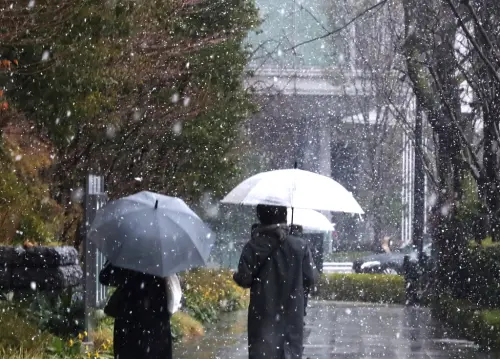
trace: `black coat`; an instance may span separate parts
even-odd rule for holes
[[[236,283],[245,288],[251,288],[249,313],[248,314],[248,333],[249,359],[294,359],[302,357],[304,314],[304,293],[314,285],[314,270],[312,258],[308,245],[304,240],[288,234],[287,226],[274,225],[272,226],[259,226],[253,230],[251,239],[243,248],[237,272],[234,276]]]
[[[106,264],[100,273],[99,280],[104,285],[118,287],[111,298],[105,311],[115,317],[114,332],[114,355],[116,359],[136,359],[140,358],[157,359],[172,359],[172,342],[170,326],[170,317],[167,304],[167,291],[165,279],[132,271]]]

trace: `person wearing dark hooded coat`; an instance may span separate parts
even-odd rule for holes
[[[142,358],[155,359],[172,359],[172,341],[170,323],[170,314],[168,310],[168,297],[166,279],[133,271],[114,266],[108,262],[100,272],[99,280],[103,285],[117,287],[105,308],[105,313],[115,318],[113,343],[115,359],[138,359]]]
[[[248,341],[249,359],[294,359],[302,357],[304,324],[304,295],[314,284],[314,270],[312,257],[307,243],[300,238],[289,234],[290,230],[287,226],[287,211],[286,207],[259,205],[257,209],[257,214],[260,224],[253,227],[250,241],[244,246],[239,262],[238,269],[233,278],[238,285],[244,288],[250,288],[250,303],[248,315]]]

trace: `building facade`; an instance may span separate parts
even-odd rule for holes
[[[260,168],[265,170],[291,168],[296,162],[299,168],[319,173],[333,178],[355,194],[361,190],[369,179],[364,175],[367,165],[365,160],[366,150],[362,150],[359,135],[369,139],[371,129],[378,127],[377,119],[387,116],[375,110],[375,122],[369,123],[372,109],[380,109],[381,104],[377,103],[372,84],[365,76],[370,72],[362,49],[367,48],[365,37],[357,35],[372,31],[373,19],[366,23],[355,24],[342,32],[341,36],[321,37],[335,25],[334,9],[325,0],[313,0],[309,2],[265,0],[257,0],[263,21],[261,32],[251,35],[248,39],[253,46],[254,52],[250,66],[255,74],[245,81],[257,91],[261,111],[248,121],[246,129],[254,150],[262,160]],[[401,147],[398,157],[397,191],[401,204],[399,230],[397,234],[403,242],[411,242],[411,231],[413,195],[413,172],[414,154],[412,140],[402,131],[395,131],[392,136],[399,136],[394,144]],[[339,229],[346,240],[356,242],[360,240],[373,241],[375,236],[381,234],[353,218],[343,219]],[[413,115],[410,109],[405,115],[409,124]],[[391,119],[393,128],[397,126],[396,120]],[[358,130],[361,126],[365,128],[364,134]],[[358,116],[364,119],[357,122]]]

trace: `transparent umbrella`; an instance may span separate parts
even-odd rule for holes
[[[360,214],[365,213],[349,191],[336,181],[328,177],[311,172],[298,169],[284,169],[260,173],[245,180],[236,187],[223,199],[221,203],[227,203],[247,205],[256,205],[261,204],[270,205],[285,206],[293,209],[297,208]]]
[[[329,231],[333,231],[334,226],[328,219],[325,215],[316,211],[308,209],[295,209],[293,212],[293,223],[302,226],[304,230],[322,231],[326,232]],[[288,224],[292,224],[292,211],[288,211]]]

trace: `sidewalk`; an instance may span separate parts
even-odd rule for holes
[[[309,312],[308,325],[306,329],[310,331],[305,343],[304,358],[317,359],[331,359],[335,358],[352,359],[364,358],[369,359],[375,358],[394,359],[482,359],[489,357],[478,352],[471,342],[448,339],[445,338],[439,325],[433,322],[428,309],[410,308],[395,306],[386,306],[366,305],[355,303],[315,302]]]
[[[372,359],[376,358],[393,359],[482,359],[491,358],[487,355],[479,353],[470,342],[457,340],[447,339],[440,328],[433,322],[427,309],[409,308],[397,306],[379,306],[371,304],[330,302],[313,302],[306,318],[305,343],[304,358],[317,359]],[[215,333],[209,334],[218,340],[206,338],[203,341],[212,343],[211,349],[202,348],[189,354],[185,351],[179,352],[176,358],[189,359],[193,358],[208,359],[238,359],[247,358],[246,334],[240,330],[246,325],[246,316],[239,314],[237,321],[237,331],[224,329],[224,333]]]

